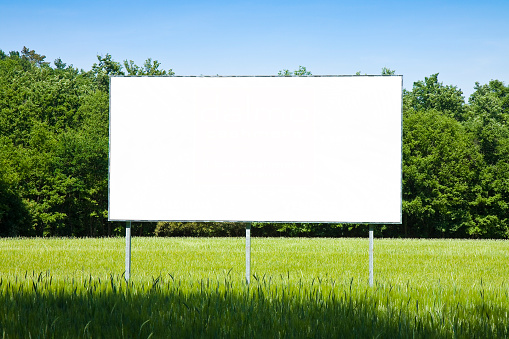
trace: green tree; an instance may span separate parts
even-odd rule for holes
[[[405,101],[404,105],[406,109],[420,110],[435,109],[460,121],[465,120],[465,104],[462,91],[455,86],[449,85],[445,86],[440,82],[438,82],[438,73],[432,75],[429,77],[425,77],[425,81],[420,81],[414,82],[412,92],[406,92],[404,97]]]
[[[433,109],[415,111],[411,110],[404,112],[403,127],[403,219],[404,235],[409,236],[442,237],[455,237],[467,235],[469,228],[474,226],[471,205],[475,200],[476,191],[480,189],[478,177],[479,171],[483,164],[483,160],[478,148],[473,141],[473,136],[467,132],[461,123],[437,110]]]
[[[41,66],[45,66],[49,65],[49,62],[44,61],[46,57],[47,56],[38,54],[33,50],[31,50],[25,46],[24,46],[21,52],[22,58],[29,61],[31,63],[41,67]]]
[[[475,83],[474,92],[469,99],[469,112],[468,117],[473,118],[480,117],[484,120],[490,120],[508,125],[509,121],[509,86],[505,86],[504,83],[498,80],[492,80],[487,84],[481,85],[477,82]]]
[[[302,66],[298,66],[300,67],[296,70],[292,72],[287,69],[280,70],[278,73],[278,76],[290,77],[293,76],[310,76],[313,74],[309,71],[307,71],[306,67]]]
[[[120,63],[113,60],[111,55],[107,53],[104,57],[100,55],[97,55],[98,63],[94,63],[90,72],[97,85],[99,89],[105,92],[109,92],[109,77],[117,75],[125,75],[122,70],[122,66]]]
[[[91,236],[102,235],[114,235],[113,225],[107,222],[108,184],[107,180],[108,176],[108,96],[106,92],[98,91],[86,97],[78,110],[78,114],[83,117],[79,129],[70,129],[60,134],[58,143],[54,151],[55,170],[69,178],[74,178],[73,186],[62,205],[61,209],[66,214],[69,226],[68,232],[72,234],[86,234]]]
[[[493,80],[482,86],[476,83],[475,91],[469,99],[469,105],[467,113],[468,120],[464,123],[467,128],[475,137],[476,144],[478,144],[485,163],[480,174],[482,187],[477,193],[476,199],[472,205],[475,212],[475,225],[470,230],[471,235],[479,237],[509,237],[509,125],[509,85],[507,88],[501,81]]]
[[[104,229],[107,205],[108,111],[108,96],[88,74],[81,74],[71,67],[65,67],[57,62],[55,70],[48,66],[42,67],[17,53],[10,53],[9,57],[0,59],[0,151],[4,176],[11,179],[2,181],[2,196],[15,201],[14,197],[19,197],[23,209],[0,203],[2,220],[7,220],[16,211],[26,211],[29,216],[25,222],[25,227],[20,229],[18,223],[15,231],[8,234],[33,235],[101,235],[107,233]]]
[[[145,62],[143,67],[138,66],[131,60],[124,60],[124,66],[126,69],[128,75],[144,75],[165,76],[172,76],[175,74],[172,69],[167,70],[169,71],[159,69],[160,64],[157,60],[153,60],[149,57]]]
[[[395,70],[392,70],[386,67],[383,67],[381,73],[383,75],[393,75],[395,74]]]
[[[66,64],[59,58],[54,61],[54,69],[44,62],[44,57],[31,50],[25,49],[21,53],[13,51],[8,54],[0,52],[0,235],[75,236],[100,236],[116,234],[118,225],[107,221],[108,195],[108,173],[109,75],[124,75],[121,65],[113,60],[110,54],[100,56],[89,72],[79,71]],[[159,62],[148,59],[138,73],[152,75],[173,75],[172,71],[159,70]],[[139,228],[145,235],[148,229],[144,226]]]
[[[10,165],[9,157],[12,146],[6,138],[0,136],[0,236],[12,236],[29,235],[24,232],[24,228],[29,222],[29,215],[27,211],[17,188],[17,173],[15,173]]]
[[[62,61],[61,58],[58,58],[54,60],[54,64],[56,69],[61,70],[62,70],[66,68],[67,64]]]

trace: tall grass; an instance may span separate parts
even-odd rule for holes
[[[9,338],[42,337],[236,337],[380,337],[384,338],[405,337],[480,337],[509,337],[509,289],[507,279],[509,256],[508,242],[503,241],[399,240],[375,240],[375,286],[370,288],[367,283],[367,239],[252,239],[253,276],[249,287],[244,282],[244,244],[242,239],[134,238],[132,279],[127,284],[123,278],[124,243],[122,238],[110,239],[0,239],[0,333]]]

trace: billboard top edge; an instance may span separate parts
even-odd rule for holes
[[[396,75],[398,74],[390,75],[369,75],[319,75],[297,76],[290,76],[268,75],[170,75],[109,75],[110,78],[140,78],[144,77],[167,78],[314,78],[347,77],[403,77],[403,75]]]
[[[374,222],[362,221],[295,221],[263,221],[241,220],[154,220],[140,220],[132,219],[134,220],[126,219],[108,219],[108,221],[115,222],[128,222],[126,221],[135,222],[221,222],[250,223],[272,223],[276,224],[291,223],[301,223],[324,224],[402,224],[402,221],[378,221]]]

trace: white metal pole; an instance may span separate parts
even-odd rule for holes
[[[373,287],[373,269],[374,265],[373,260],[374,262],[373,255],[374,239],[374,235],[373,224],[370,224],[369,227],[369,286]]]
[[[251,258],[250,253],[251,255],[251,233],[250,235],[251,229],[251,223],[247,223],[246,226],[246,283],[249,284],[250,282],[250,274]]]
[[[131,221],[127,221],[126,224],[126,245],[125,266],[125,278],[127,282],[130,278],[131,264]]]

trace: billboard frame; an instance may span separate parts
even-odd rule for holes
[[[403,144],[402,140],[403,134],[403,126],[402,122],[403,114],[402,100],[403,92],[403,75],[313,75],[304,77],[318,77],[322,78],[339,77],[401,77],[401,99],[400,124],[401,128],[400,139],[400,177],[399,181],[400,185],[399,190],[400,195],[399,214],[399,221],[389,222],[361,222],[357,221],[353,222],[347,221],[304,221],[312,223],[330,223],[334,224],[339,223],[369,224],[369,285],[373,287],[373,257],[374,235],[373,224],[402,224],[402,164],[403,156],[402,152]],[[251,262],[250,258],[251,246],[251,222],[289,223],[287,222],[295,223],[299,221],[257,221],[253,220],[249,221],[243,220],[212,220],[217,222],[232,221],[242,222],[246,223],[246,281],[249,285],[250,279],[250,274]],[[138,220],[110,219],[108,215],[109,221],[126,221],[126,265],[125,276],[126,280],[130,280],[131,270],[131,221],[157,221],[155,220]],[[236,75],[226,76],[173,76],[171,77],[192,78],[278,78],[281,76],[240,76]],[[109,115],[109,130],[111,138],[111,81],[110,79],[109,103],[110,114]],[[159,78],[162,76],[110,76],[110,78],[117,77],[155,77]],[[167,220],[170,221],[205,222],[208,220],[189,220]],[[110,208],[110,181],[108,179],[108,205]],[[111,160],[111,139],[110,137],[109,160],[109,164]],[[109,165],[108,178],[110,179],[110,166]]]

